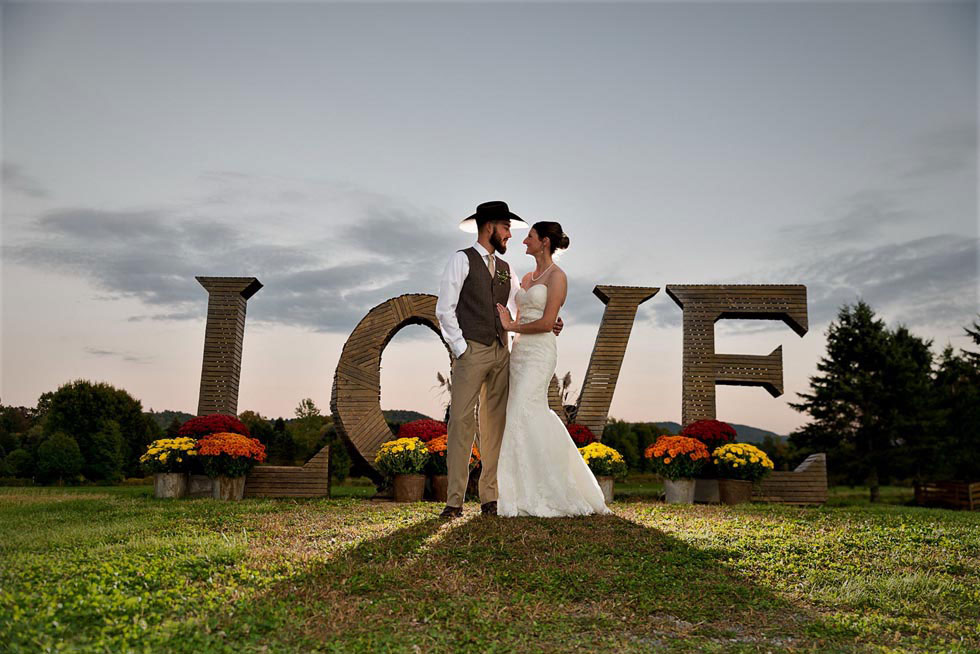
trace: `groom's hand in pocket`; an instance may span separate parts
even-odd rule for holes
[[[560,334],[563,328],[564,324],[561,318],[558,317],[553,328],[553,333],[557,336]]]

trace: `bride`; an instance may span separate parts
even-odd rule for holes
[[[498,461],[498,514],[502,516],[531,516],[552,517],[609,513],[601,489],[560,419],[548,406],[548,387],[556,369],[557,357],[556,338],[552,330],[560,308],[566,299],[567,279],[563,270],[555,266],[552,258],[555,250],[568,248],[569,240],[558,223],[545,221],[534,224],[523,242],[536,261],[536,270],[524,276],[516,296],[518,315],[515,321],[504,306],[496,305],[504,329],[517,333],[510,357],[510,380],[505,427]]]

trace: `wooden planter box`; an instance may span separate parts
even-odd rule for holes
[[[818,505],[825,503],[828,498],[828,488],[826,462],[826,456],[823,452],[809,456],[793,471],[773,471],[754,486],[752,499],[756,501],[791,504]]]
[[[915,485],[915,501],[918,506],[941,506],[971,510],[980,509],[980,482],[962,482],[948,481],[946,482],[927,482]]]
[[[244,491],[244,497],[292,497],[297,498],[330,497],[329,460],[329,446],[325,446],[303,466],[255,466],[247,476]]]

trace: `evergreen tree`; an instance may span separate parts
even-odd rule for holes
[[[958,355],[951,346],[947,346],[939,359],[935,374],[935,404],[940,417],[936,422],[934,433],[934,448],[928,459],[932,469],[931,479],[951,479],[967,481],[980,481],[980,353],[962,349]],[[964,328],[976,346],[980,347],[980,329],[975,321],[972,329]]]
[[[279,465],[294,465],[296,457],[295,446],[291,435],[288,431],[284,419],[280,416],[274,423],[269,456],[269,460]]]
[[[844,305],[827,330],[827,353],[817,364],[819,374],[810,378],[811,392],[799,394],[803,402],[789,404],[795,409],[809,414],[813,421],[790,436],[791,442],[803,456],[813,452],[827,452],[829,468],[850,483],[864,481],[869,488],[871,501],[878,501],[880,484],[887,478],[907,474],[908,457],[901,454],[911,446],[922,447],[929,438],[931,353],[928,342],[916,337],[903,327],[891,332],[866,303],[860,301],[852,306]]]
[[[305,462],[319,450],[318,446],[326,431],[327,419],[323,417],[311,398],[304,398],[299,404],[295,410],[296,419],[287,425],[287,429],[291,435],[294,443],[296,457]]]
[[[165,433],[167,438],[176,438],[178,435],[179,429],[182,423],[180,421],[177,417],[174,417],[166,428]]]

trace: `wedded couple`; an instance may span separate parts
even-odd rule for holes
[[[469,474],[469,458],[476,431],[474,410],[480,398],[480,448],[482,467],[479,484],[482,515],[553,517],[609,513],[601,489],[558,416],[548,406],[548,388],[558,362],[556,338],[562,327],[558,313],[566,298],[567,279],[564,271],[553,263],[553,253],[570,245],[558,222],[535,222],[524,241],[527,254],[535,258],[536,268],[518,281],[507,263],[496,255],[505,253],[512,229],[530,227],[500,200],[479,204],[476,213],[461,222],[461,230],[478,233],[476,244],[453,254],[442,276],[436,310],[443,336],[455,354],[451,375],[451,402],[447,442],[448,496],[441,518],[460,518]],[[510,351],[507,331],[518,334]]]

